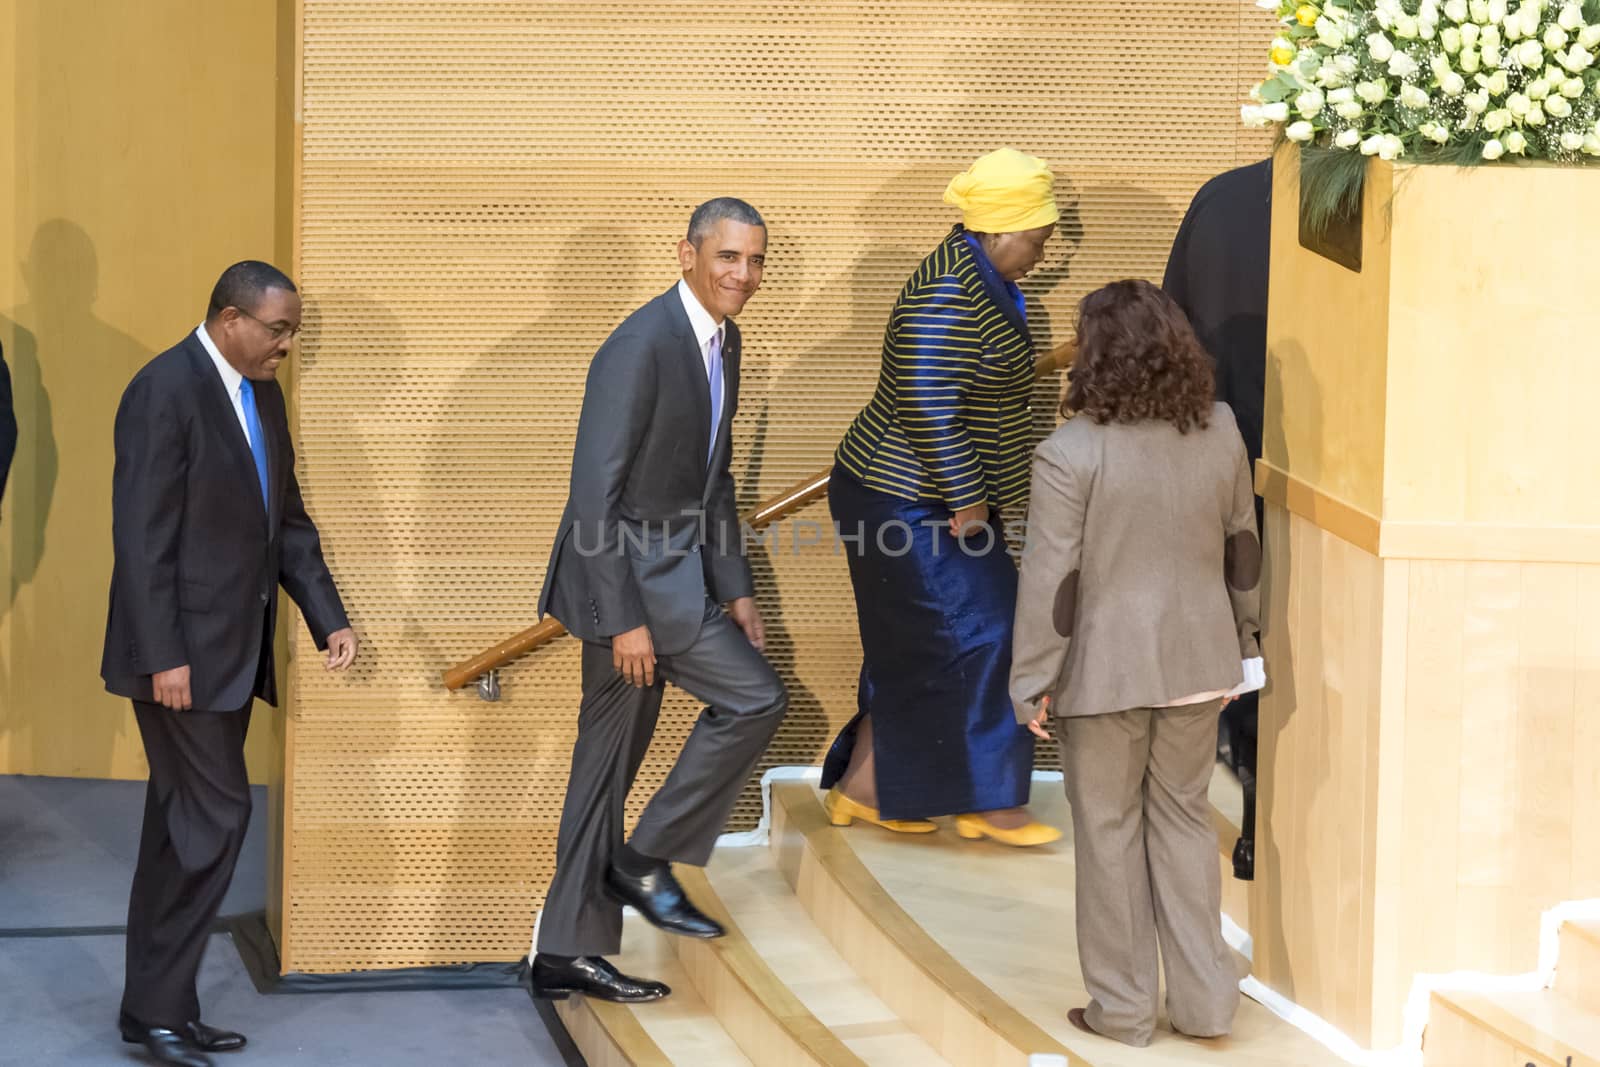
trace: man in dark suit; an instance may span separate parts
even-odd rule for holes
[[[201,1023],[195,983],[201,957],[244,840],[251,804],[243,747],[254,698],[276,703],[273,645],[279,584],[297,604],[330,670],[343,670],[353,662],[358,647],[296,482],[284,397],[275,377],[301,326],[301,300],[292,281],[268,264],[248,260],[228,268],[215,285],[204,324],[140,370],[125,391],[116,416],[112,511],[115,558],[102,672],[108,691],[132,699],[150,769],[139,854],[130,897],[125,988],[119,1024],[124,1041],[143,1044],[159,1063],[209,1065],[206,1052],[240,1048],[245,1038]]]
[[[702,865],[787,706],[784,686],[761,653],[764,640],[735,504],[730,468],[730,429],[739,390],[740,332],[732,320],[760,285],[767,233],[760,215],[744,201],[720,197],[697,208],[677,249],[683,280],[626,319],[601,346],[591,364],[577,433],[568,500],[556,538],[539,604],[582,640],[582,702],[557,851],[557,870],[540,918],[530,980],[535,995],[557,999],[577,992],[615,1001],[647,1001],[668,995],[665,984],[621,975],[604,957],[620,948],[623,904],[631,905],[653,924],[676,935],[719,937],[723,929],[689,903],[669,863]],[[647,749],[668,679],[707,704],[666,780],[645,808],[630,839],[623,843],[623,804]]]
[[[3,349],[0,349],[0,515],[3,515],[3,504],[6,485],[18,438],[18,428],[14,413],[11,381],[9,371],[4,359]]]
[[[1162,287],[1186,313],[1199,339],[1216,362],[1216,396],[1233,410],[1252,470],[1262,451],[1272,186],[1271,160],[1227,171],[1209,180],[1196,194],[1182,222],[1169,257]],[[1244,831],[1234,851],[1235,876],[1248,881],[1253,875],[1254,803],[1259,692],[1250,692],[1233,701],[1221,714],[1218,756],[1236,772],[1245,790]],[[1256,499],[1257,528],[1264,530],[1262,501]]]

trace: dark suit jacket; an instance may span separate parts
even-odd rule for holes
[[[1199,340],[1216,361],[1216,397],[1232,408],[1252,463],[1261,456],[1270,246],[1272,177],[1270,160],[1224,172],[1208,181],[1196,194],[1182,222],[1169,257],[1162,287],[1185,311]]]
[[[220,376],[195,333],[142,367],[125,391],[116,416],[112,512],[115,558],[101,676],[110,692],[142,701],[152,699],[151,674],[188,663],[194,709],[232,712],[245,706],[253,694],[276,704],[271,645],[280,583],[298,605],[319,648],[348,621],[297,485],[283,394],[276,382],[252,383],[268,452],[269,509],[265,507],[251,451]]]
[[[9,371],[3,357],[3,350],[0,350],[0,505],[3,503],[8,474],[15,453],[18,436],[18,429],[14,413],[12,388]]]
[[[753,585],[743,546],[730,471],[730,429],[739,391],[740,332],[728,319],[723,346],[725,398],[714,445],[710,440],[710,391],[704,362],[676,286],[629,316],[602,345],[591,363],[575,442],[568,500],[557,533],[538,607],[539,615],[552,614],[579,638],[596,642],[647,624],[658,654],[669,655],[685,651],[698,637],[708,592],[719,604],[753,594]]]

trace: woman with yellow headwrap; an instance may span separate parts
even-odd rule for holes
[[[931,817],[954,814],[960,836],[1028,846],[1057,839],[1060,831],[1033,821],[1026,808],[1032,767],[1033,739],[1014,719],[1007,689],[1018,578],[999,525],[999,510],[1020,506],[1028,490],[1032,432],[1029,404],[1034,378],[1034,350],[1018,280],[1037,265],[1058,219],[1051,173],[1043,161],[1008,148],[984,156],[950,182],[943,199],[961,211],[962,220],[907,281],[889,316],[877,389],[839,444],[829,490],[830,507],[847,553],[864,654],[856,715],[836,739],[823,768],[827,807],[835,826],[858,819],[901,832],[933,832]]]

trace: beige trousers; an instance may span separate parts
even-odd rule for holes
[[[1076,926],[1083,980],[1092,999],[1085,1019],[1097,1032],[1138,1047],[1151,1043],[1156,1022],[1159,992],[1158,949],[1166,974],[1168,1018],[1175,1031],[1200,1038],[1228,1033],[1240,998],[1234,961],[1220,931],[1220,880],[1217,837],[1211,820],[1207,789],[1214,762],[1220,700],[1187,707],[1131,710],[1064,720],[1063,763],[1075,834]]]

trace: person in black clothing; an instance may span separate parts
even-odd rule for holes
[[[118,1025],[124,1042],[144,1045],[153,1061],[185,1067],[210,1067],[209,1053],[243,1048],[245,1036],[202,1023],[195,977],[246,833],[252,803],[243,747],[255,699],[277,704],[273,649],[279,586],[289,593],[332,671],[348,669],[359,647],[298,485],[284,396],[275,376],[301,328],[302,301],[292,281],[267,263],[246,260],[227,269],[215,286],[204,322],[142,368],[125,390],[115,418],[112,493],[113,570],[101,674],[109,692],[131,699],[150,770],[127,924],[126,980]]]
[[[3,349],[0,349],[0,507],[3,507],[4,496],[9,470],[16,450],[18,429],[14,413],[10,375],[4,359]]]
[[[1196,193],[1178,231],[1166,267],[1163,288],[1184,310],[1198,338],[1216,362],[1216,397],[1233,409],[1252,469],[1261,456],[1270,250],[1272,173],[1269,159],[1214,176]],[[1232,702],[1223,712],[1219,733],[1219,756],[1237,773],[1245,791],[1244,831],[1233,855],[1236,877],[1252,878],[1258,693],[1249,693]],[[1256,499],[1258,528],[1262,528],[1262,500]]]

